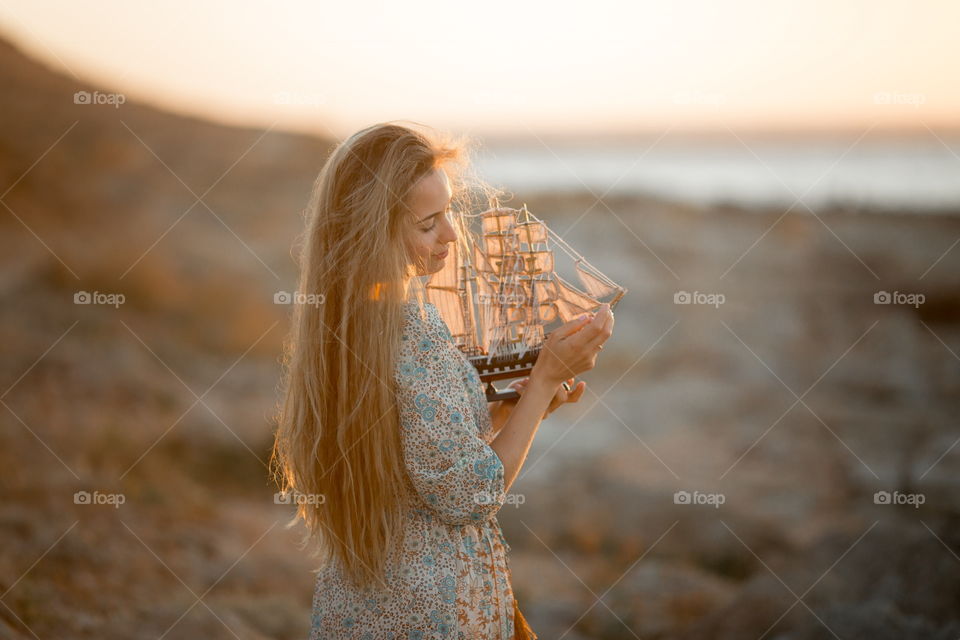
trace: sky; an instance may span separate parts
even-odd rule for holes
[[[233,124],[267,126],[341,136],[374,122],[402,119],[483,134],[654,132],[663,129],[820,129],[855,128],[878,122],[881,127],[944,128],[960,126],[960,37],[960,3],[860,1],[691,0],[628,3],[604,0],[571,4],[490,0],[483,2],[241,2],[222,0],[151,2],[144,0],[0,0],[0,31],[32,55],[80,80],[173,110]]]

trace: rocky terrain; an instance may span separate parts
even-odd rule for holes
[[[955,638],[960,636],[959,407],[960,395],[960,213],[875,212],[851,209],[746,211],[729,207],[699,208],[654,200],[525,193],[514,195],[593,262],[630,291],[617,308],[617,327],[582,400],[544,421],[514,492],[525,499],[501,510],[517,598],[541,638],[777,638]],[[305,638],[313,585],[309,555],[297,549],[300,528],[285,528],[291,508],[276,504],[265,470],[288,307],[273,304],[273,293],[294,287],[294,247],[307,194],[332,142],[280,132],[232,128],[159,111],[130,99],[120,106],[74,103],[74,92],[108,89],[78,85],[0,44],[4,123],[0,130],[0,329],[4,351],[0,366],[0,488],[0,636],[14,638]],[[81,292],[123,296],[122,304],[75,304]],[[892,304],[877,304],[877,292],[902,293]],[[683,291],[697,304],[675,303]]]

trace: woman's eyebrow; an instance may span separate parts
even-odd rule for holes
[[[443,213],[443,211],[441,211],[429,215],[419,220],[416,224],[418,224]]]
[[[414,224],[418,224],[427,220],[435,216],[440,215],[444,213],[444,211],[439,211],[422,218]],[[452,201],[453,200],[449,201],[447,206],[449,207],[452,202]]]

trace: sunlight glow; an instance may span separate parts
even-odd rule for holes
[[[741,2],[625,3],[601,0],[570,10],[554,3],[490,0],[482,4],[447,2],[238,3],[226,1],[153,3],[104,0],[88,3],[55,0],[0,4],[0,25],[17,44],[53,66],[69,69],[89,82],[168,108],[234,123],[279,126],[339,135],[375,120],[408,119],[483,132],[644,130],[666,127],[817,127],[856,126],[876,121],[889,126],[915,124],[918,117],[932,126],[956,124],[960,111],[959,56],[955,27],[960,21],[959,3],[793,2]]]

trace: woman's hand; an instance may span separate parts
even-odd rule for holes
[[[509,386],[522,394],[530,382],[531,377],[535,376],[556,390],[544,418],[564,403],[580,401],[587,384],[582,381],[568,391],[562,386],[564,382],[572,384],[576,375],[594,367],[597,355],[612,332],[614,319],[608,304],[603,304],[597,314],[586,314],[559,327],[549,335],[529,377],[512,382]],[[494,433],[499,431],[520,399],[500,400],[490,404],[491,417]]]
[[[568,403],[575,403],[579,401],[583,394],[586,388],[586,381],[580,381],[568,392],[562,384],[558,387],[556,393],[543,417],[545,418],[562,405]],[[514,389],[522,396],[522,395],[529,383],[529,376],[510,383],[508,386]],[[565,381],[568,385],[574,384],[575,378],[570,378]],[[509,402],[516,402],[516,399]]]
[[[605,341],[611,336],[614,324],[614,316],[606,302],[592,318],[586,314],[563,325],[549,334],[545,341],[530,376],[537,377],[551,386],[560,386],[565,380],[594,368],[597,356]]]

